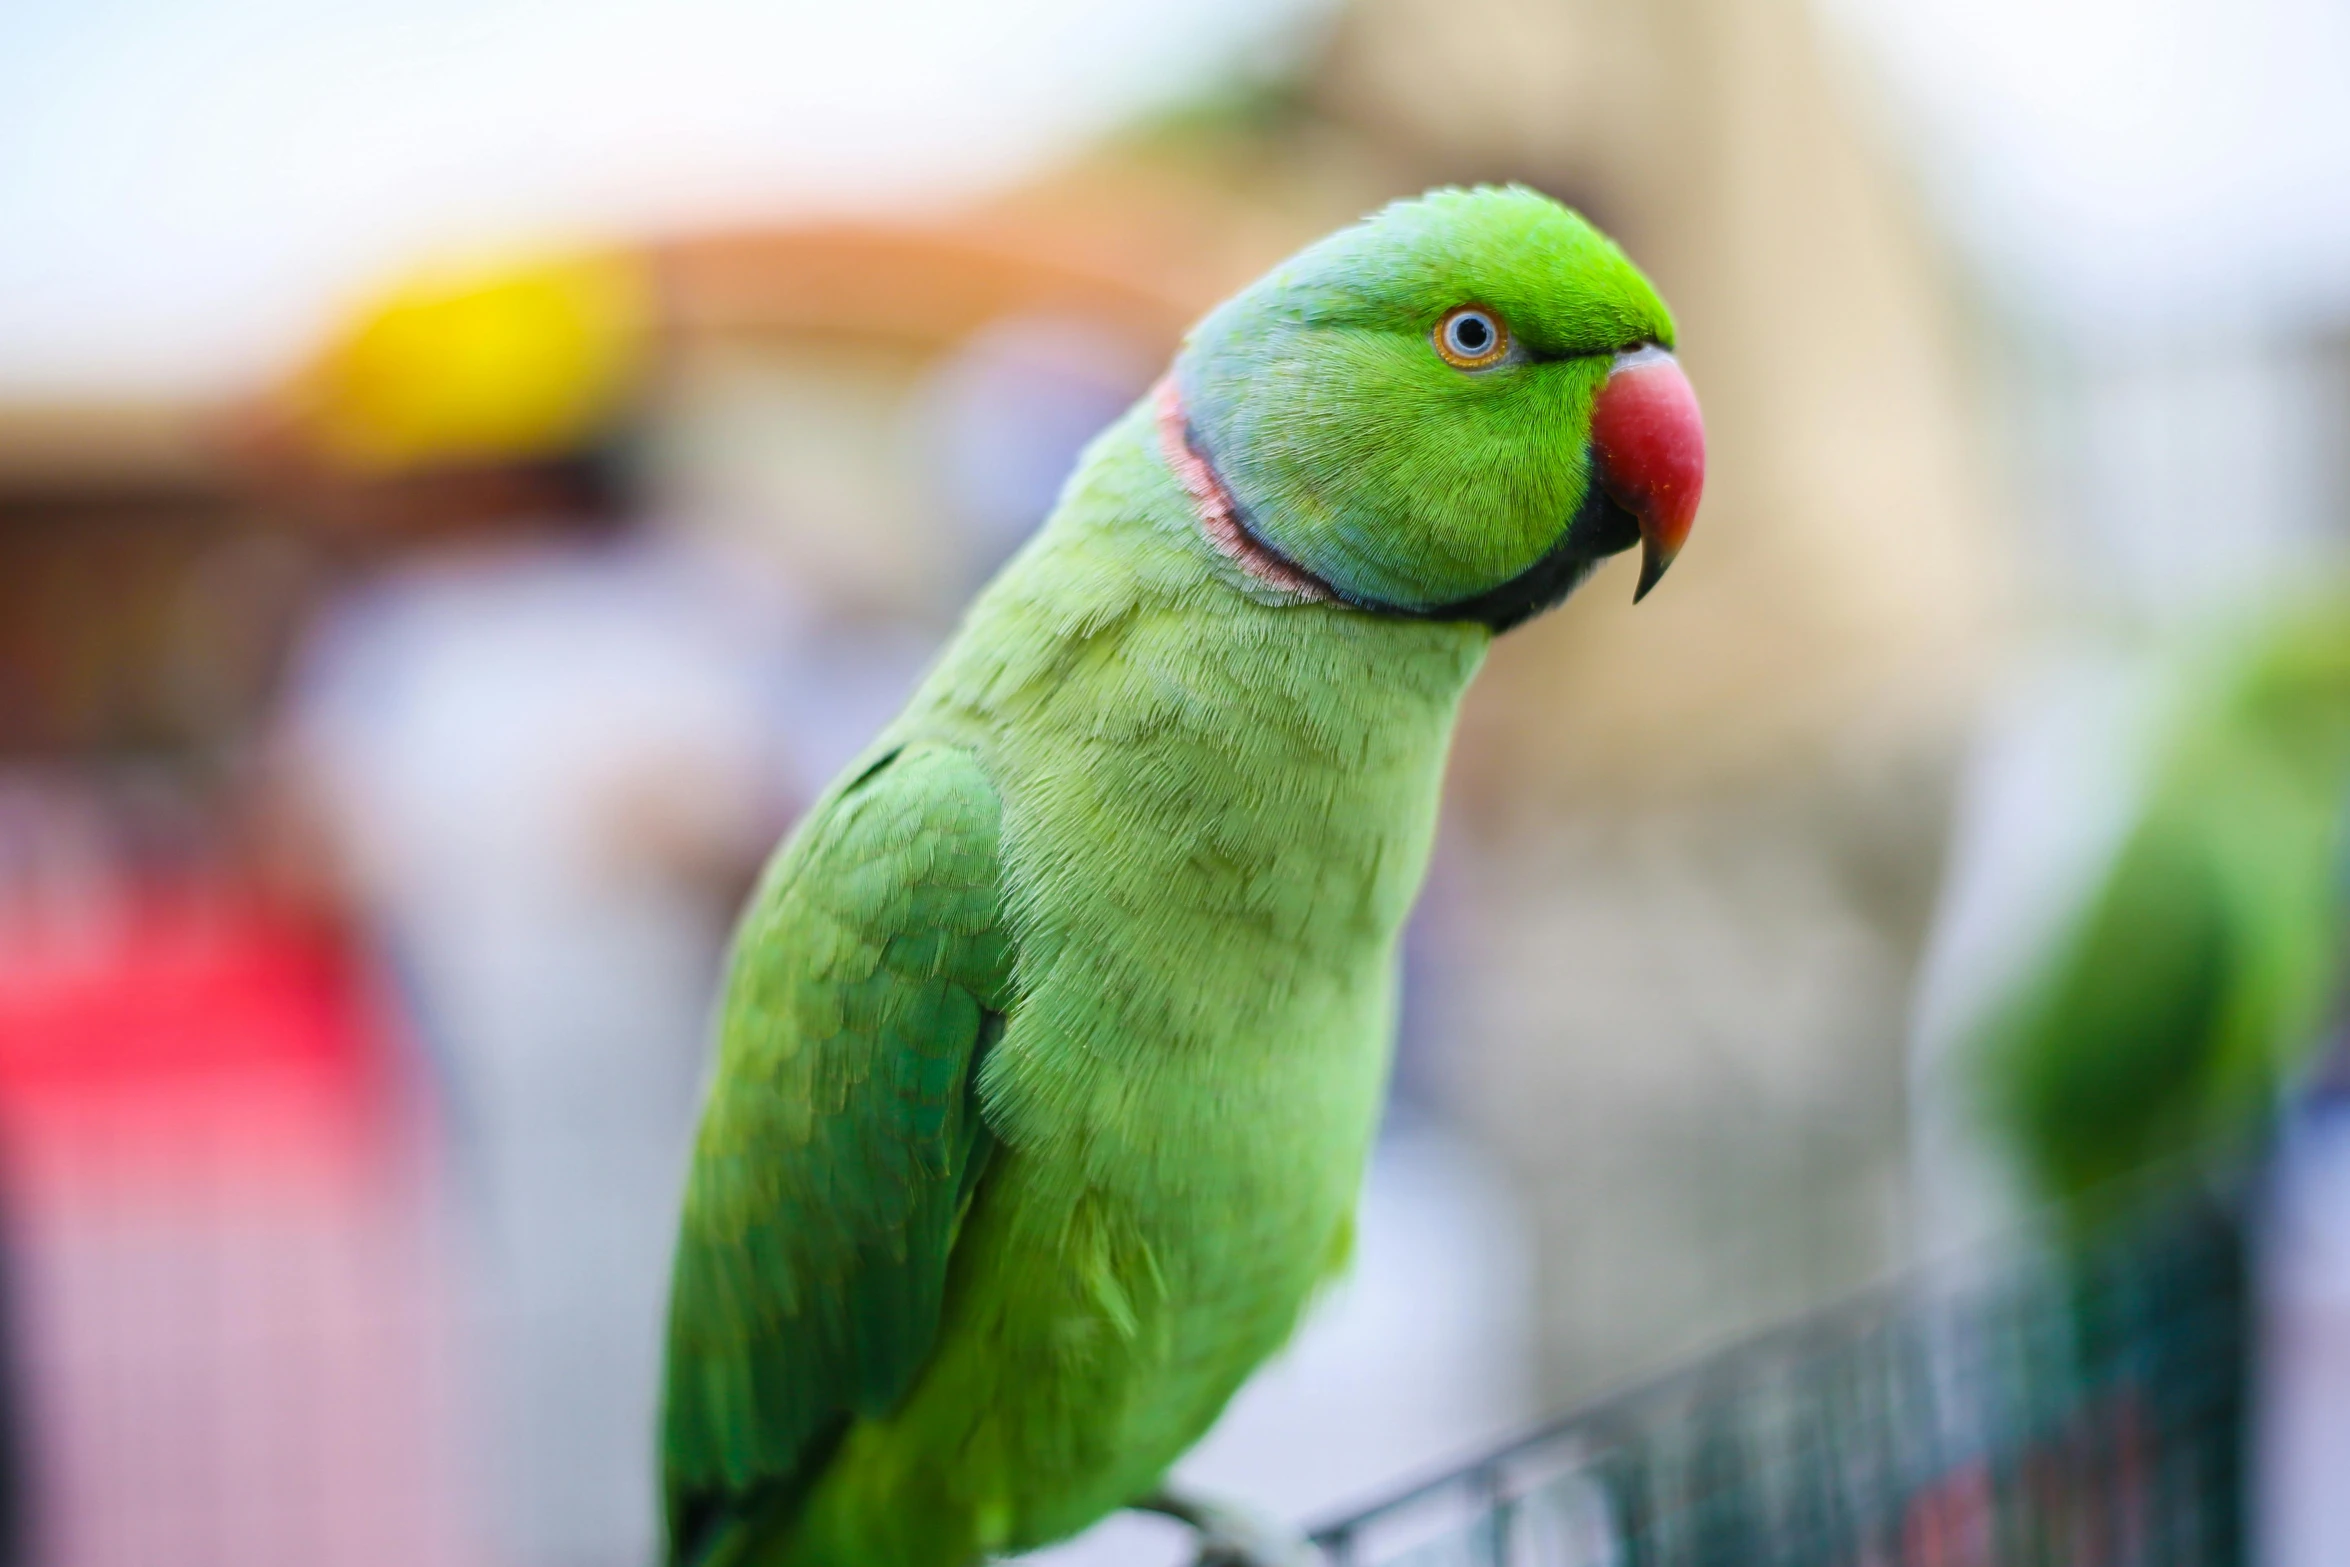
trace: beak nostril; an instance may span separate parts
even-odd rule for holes
[[[1645,364],[1660,362],[1676,362],[1673,352],[1652,341],[1637,344],[1618,353],[1611,366],[1611,375]]]

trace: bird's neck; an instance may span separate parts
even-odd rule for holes
[[[1089,447],[1052,519],[975,603],[924,696],[943,708],[985,708],[991,720],[1029,720],[1072,703],[1124,702],[1174,728],[1291,739],[1306,751],[1361,760],[1393,745],[1442,757],[1461,696],[1482,661],[1492,633],[1472,623],[1403,620],[1353,609],[1266,570],[1220,531],[1211,472],[1187,472],[1179,434],[1154,393]]]

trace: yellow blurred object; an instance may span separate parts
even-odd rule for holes
[[[545,259],[495,269],[437,270],[411,278],[358,318],[309,364],[292,386],[292,413],[318,455],[340,467],[369,476],[560,457],[590,445],[611,426],[635,395],[650,358],[654,299],[647,267],[639,257],[602,254]]]

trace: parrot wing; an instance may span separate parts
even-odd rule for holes
[[[2230,934],[2227,908],[2204,842],[2157,816],[2134,831],[2057,961],[2002,1019],[1988,1065],[1995,1111],[2010,1133],[2040,1192],[2073,1201],[2188,1143],[2196,1108],[2195,1090],[2228,999]]]
[[[746,1507],[797,1503],[853,1417],[885,1413],[905,1395],[928,1356],[940,1316],[950,1251],[991,1145],[972,1090],[975,1066],[1010,1001],[1012,951],[1004,929],[997,794],[971,755],[949,747],[919,744],[891,754],[818,806],[771,867],[738,936],[723,1016],[718,1073],[698,1139],[673,1281],[664,1421],[665,1495],[673,1561],[690,1559],[716,1522]]]

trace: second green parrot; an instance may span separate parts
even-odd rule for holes
[[[2065,929],[1988,1010],[1972,1041],[1974,1081],[1990,1128],[2005,1141],[2035,1197],[2056,1202],[2082,1231],[2129,1207],[2164,1167],[2181,1174],[2214,1157],[2244,1154],[2261,1141],[2284,1089],[2321,1048],[2342,996],[2346,950],[2345,824],[2350,824],[2350,599],[2314,595],[2184,660],[2169,686],[2144,783],[2120,844]]]

